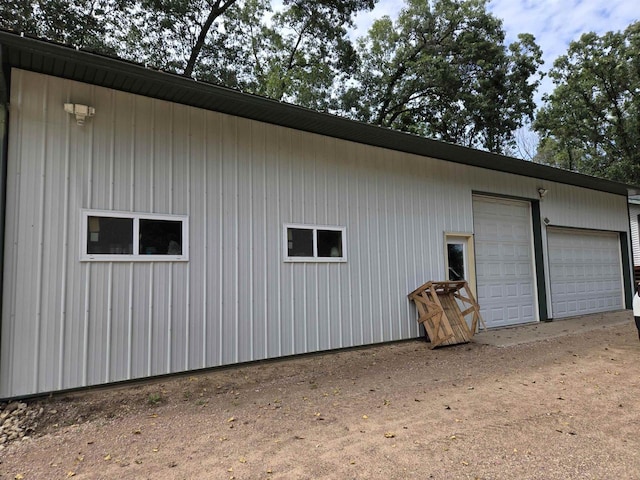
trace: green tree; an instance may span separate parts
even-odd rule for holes
[[[274,15],[271,27],[264,32],[265,49],[262,57],[257,60],[254,92],[263,95],[280,100],[286,100],[296,104],[321,110],[327,110],[334,106],[335,97],[333,91],[334,86],[347,81],[354,69],[357,57],[346,27],[353,27],[353,15],[359,11],[372,9],[376,0],[318,0],[311,2],[304,0],[284,1],[284,9]]]
[[[492,152],[503,153],[512,145],[515,131],[528,119],[532,119],[535,108],[533,94],[540,81],[532,80],[542,62],[540,49],[531,35],[521,34],[518,41],[506,47],[504,43],[505,35],[501,21],[486,11],[487,0],[409,0],[395,23],[388,16],[374,22],[367,36],[359,41],[361,60],[354,85],[344,90],[342,97],[344,112],[359,120],[467,146],[483,148]]]
[[[44,38],[61,43],[102,53],[115,54],[117,50],[117,38],[121,18],[128,5],[128,0],[43,0],[35,1],[13,0],[3,0],[0,4],[0,28],[11,30],[40,38]]]
[[[550,74],[555,86],[553,93],[544,96],[545,105],[539,112],[534,123],[534,129],[542,136],[541,149],[543,153],[538,160],[575,171],[625,182],[640,184],[640,22],[635,22],[622,32],[609,32],[601,36],[591,33],[584,34],[579,40],[571,43],[567,54],[557,59]]]
[[[132,18],[130,27],[122,39],[127,46],[122,52],[127,58],[205,81],[222,84],[245,91],[326,111],[332,103],[334,85],[348,75],[355,63],[356,56],[346,28],[353,25],[353,16],[361,10],[373,8],[376,0],[283,0],[281,9],[273,14],[269,0],[142,0]]]
[[[376,0],[323,0],[312,2],[304,0],[285,0],[280,10],[274,13],[266,0],[244,0],[231,6],[215,31],[211,33],[204,46],[193,74],[197,79],[221,83],[248,92],[321,110],[327,110],[332,103],[334,85],[347,76],[355,63],[356,55],[348,35],[347,27],[353,26],[353,16],[359,11],[372,8]]]
[[[373,8],[376,0],[283,0],[281,9],[274,13],[269,0],[7,0],[0,4],[0,27],[29,34],[85,49],[114,55],[155,68],[168,71],[317,109],[328,110],[335,98],[333,91],[337,83],[348,77],[357,57],[346,28],[353,27],[353,16],[360,11]]]
[[[152,66],[156,68],[192,77],[199,67],[204,51],[223,48],[228,34],[225,30],[225,23],[236,14],[243,3],[242,0],[135,0],[126,24],[122,24],[119,37],[121,49],[120,54],[125,58]]]

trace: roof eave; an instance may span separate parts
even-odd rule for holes
[[[582,187],[626,196],[640,193],[640,188],[527,161],[421,137],[381,127],[371,125],[254,95],[247,94],[221,86],[204,83],[182,76],[152,69],[130,62],[84,51],[37,39],[22,37],[14,33],[0,30],[0,42],[3,66],[14,67],[115,89],[286,127],[355,142],[492,170]],[[7,87],[0,84],[0,96],[7,93]]]

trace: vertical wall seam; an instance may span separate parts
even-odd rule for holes
[[[129,274],[128,283],[129,287],[128,296],[128,307],[127,330],[127,378],[132,378],[133,364],[133,321],[134,299],[134,264],[132,261],[129,265]]]
[[[373,283],[374,279],[373,270],[373,266],[371,262],[371,242],[372,234],[371,230],[373,222],[375,221],[374,214],[371,210],[371,202],[369,202],[370,192],[369,178],[365,182],[365,200],[367,212],[368,212],[366,226],[367,224],[366,248],[363,248],[363,256],[360,257],[362,261],[366,251],[368,253],[367,257],[369,262],[369,278],[370,286],[367,290],[368,295],[369,321],[370,343],[374,343],[375,335],[373,308]],[[378,211],[376,207],[376,214]]]
[[[44,87],[42,109],[43,122],[42,135],[42,147],[40,171],[40,182],[39,186],[40,202],[38,213],[38,237],[36,283],[36,320],[34,340],[34,379],[33,387],[38,390],[40,371],[39,366],[41,353],[40,336],[41,338],[42,318],[43,272],[44,252],[44,231],[45,189],[47,146],[47,125],[46,118],[48,110],[47,105],[49,94],[49,82],[45,80]]]
[[[395,249],[394,247],[396,262],[395,261],[396,285],[396,291],[402,293],[400,277],[400,248],[398,236],[398,232],[402,232],[402,238],[404,242],[406,242],[405,227],[406,222],[404,221],[405,217],[402,211],[402,215],[398,215],[398,196],[393,196],[394,213],[393,217],[394,221],[394,230],[395,234],[393,236],[395,243]],[[393,338],[394,340],[402,338],[401,312],[402,310],[402,296],[399,295],[394,303],[397,317],[392,320],[398,331],[397,335]],[[403,269],[406,273],[406,263],[403,258]],[[404,255],[407,246],[403,245],[403,253]],[[402,230],[400,227],[398,222],[402,222]],[[405,198],[403,194],[401,198]]]
[[[334,163],[337,157],[337,139],[332,139],[331,159],[330,167],[335,177],[334,178],[336,192],[335,215],[338,224],[345,227],[343,242],[343,255],[348,255],[348,247],[346,244],[348,226],[346,222],[345,216],[341,215],[341,199],[345,199],[343,207],[345,212],[348,210],[348,197],[345,192],[341,190],[341,176]],[[343,307],[343,271],[349,267],[337,264],[337,282],[338,286],[337,290],[338,296],[338,328],[339,332],[338,339],[338,348],[342,348],[345,344],[345,339]],[[352,340],[352,326],[350,326],[349,339],[349,345]],[[347,175],[345,174],[342,179],[346,179]]]
[[[376,195],[375,201],[376,213],[376,228],[374,234],[378,236],[377,260],[376,264],[377,268],[376,287],[378,306],[377,310],[378,314],[380,333],[379,341],[384,341],[384,324],[382,287],[382,263],[381,240],[381,236],[377,234],[380,232],[382,222],[380,206],[380,195]],[[379,188],[378,182],[376,179],[376,192],[385,192],[384,188]],[[376,155],[376,161],[379,161],[379,155]]]
[[[295,294],[294,281],[295,265],[288,264],[287,269],[290,280],[290,299],[291,315],[290,319],[291,329],[291,342],[292,354],[296,354],[296,342],[295,338],[296,334],[296,329],[295,320],[296,316],[295,311]],[[293,215],[294,194],[293,183],[293,164],[294,162],[291,154],[292,146],[292,133],[288,131],[288,141],[287,150],[289,154],[289,190],[289,211],[286,219],[289,223],[294,220]]]
[[[169,271],[168,288],[166,303],[167,308],[166,319],[166,346],[165,359],[167,372],[171,372],[171,359],[173,355],[172,343],[173,315],[173,301],[172,297],[173,285],[173,263],[169,263],[167,267]],[[169,125],[169,185],[169,213],[174,214],[174,207],[174,185],[175,149],[175,138],[176,133],[175,120],[176,111],[175,104],[171,102],[170,106]],[[152,276],[150,287],[153,289],[155,285],[155,280]],[[150,318],[151,323],[154,318]]]
[[[391,242],[389,234],[390,227],[392,224],[392,219],[390,213],[390,206],[389,181],[384,182],[383,194],[384,202],[385,224],[384,233],[386,250],[388,253],[386,256],[386,274],[388,279],[390,280],[391,272],[391,259],[392,252],[390,252],[390,246]],[[393,301],[390,296],[388,299],[388,316],[386,322],[389,328],[389,336],[383,339],[386,340],[393,340]],[[380,292],[383,293],[383,281],[381,276],[380,281]],[[392,182],[393,177],[389,178]]]
[[[248,214],[249,220],[249,232],[248,237],[249,245],[248,252],[249,263],[248,268],[249,280],[249,298],[252,299],[249,303],[249,356],[250,360],[254,360],[254,331],[255,327],[254,310],[254,267],[253,236],[254,232],[253,225],[253,201],[254,197],[253,192],[253,165],[255,161],[255,147],[256,143],[255,138],[256,133],[253,127],[253,123],[249,122],[248,128],[249,140],[251,147],[251,151],[249,155],[248,178],[246,181],[248,185],[248,206],[249,210]]]
[[[108,280],[107,281],[107,322],[106,345],[106,350],[105,354],[106,358],[105,371],[105,382],[109,382],[111,375],[111,360],[112,338],[112,329],[113,307],[113,262],[109,262],[107,273]]]
[[[217,137],[221,141],[218,141],[218,180],[219,180],[217,196],[218,204],[218,245],[219,253],[217,260],[219,265],[218,274],[218,337],[218,364],[223,364],[223,355],[224,311],[223,299],[224,299],[224,258],[225,254],[224,243],[224,191],[223,165],[224,163],[223,152],[223,143],[221,140],[223,138],[223,117],[218,117],[217,123],[218,127]]]
[[[364,313],[363,308],[364,304],[362,286],[361,280],[358,284],[358,309],[360,333],[360,345],[364,344]],[[358,279],[362,279],[363,245],[362,246],[361,227],[361,223],[360,219],[356,219],[357,227],[355,230],[358,240],[356,244],[360,247],[358,250],[357,271]],[[360,203],[360,178],[356,175],[354,179],[355,205],[355,211],[361,212]],[[354,249],[350,248],[348,254],[350,258],[353,258],[353,253]],[[348,237],[348,242],[354,236],[350,233]],[[352,277],[350,277],[350,283],[352,283]],[[368,214],[366,218],[371,218]]]
[[[310,268],[313,272],[314,277],[312,281],[315,294],[315,301],[313,302],[315,306],[315,318],[312,319],[315,327],[315,343],[314,350],[319,351],[321,347],[320,330],[320,323],[325,322],[327,330],[327,342],[330,347],[330,320],[329,289],[327,284],[325,295],[325,299],[327,304],[327,318],[320,319],[320,302],[322,297],[320,293],[319,276],[320,265],[317,263],[311,263]],[[319,181],[318,166],[318,153],[315,144],[310,150],[312,151],[312,158],[313,174],[311,175],[312,181],[313,199],[312,203],[313,207],[312,221],[315,225],[320,224],[320,218],[318,214],[318,185]],[[314,245],[314,254],[317,255],[317,230]],[[326,194],[324,203],[323,207],[324,212],[324,218],[326,219]],[[308,215],[302,215],[303,223],[307,223]],[[326,190],[326,175],[324,175],[325,187]],[[303,181],[307,175],[303,175]],[[305,296],[307,291],[305,287]],[[328,272],[328,268],[324,270]],[[305,308],[305,316],[307,312]]]
[[[87,262],[86,266],[85,289],[85,295],[83,331],[83,347],[82,384],[87,386],[88,380],[89,346],[90,303],[91,281],[91,263]],[[92,208],[93,192],[93,146],[94,122],[89,123],[89,152],[87,166],[87,208]]]
[[[268,213],[267,204],[268,200],[267,171],[268,154],[267,152],[266,129],[263,129],[264,152],[263,152],[262,187],[263,196],[262,200],[263,206],[262,212],[263,224],[263,284],[264,306],[264,317],[263,321],[264,333],[264,353],[263,357],[269,357],[269,323],[270,313],[269,308],[268,283],[268,273],[269,269],[268,260],[272,255],[268,250]]]
[[[239,356],[240,340],[239,338],[240,334],[239,325],[240,321],[239,312],[239,284],[240,280],[239,275],[239,267],[240,243],[239,230],[240,226],[239,215],[240,190],[239,181],[239,144],[238,119],[234,119],[233,123],[234,127],[234,151],[233,149],[234,156],[233,160],[234,170],[234,200],[233,204],[234,212],[234,273],[234,299],[232,303],[234,311],[234,352],[233,357],[235,362],[238,362]]]
[[[171,364],[172,366],[172,353],[173,335],[174,331],[173,326],[173,311],[174,307],[173,302],[173,292],[174,270],[174,263],[170,262],[167,266],[169,270],[168,280],[167,305],[168,322],[167,329],[167,337],[166,368],[166,372],[169,373],[172,371]]]
[[[415,262],[409,262],[408,247],[407,240],[408,236],[407,232],[409,228],[407,222],[408,218],[411,226],[412,230],[414,223],[408,213],[407,204],[407,195],[402,195],[402,207],[401,207],[403,223],[404,247],[404,260],[405,282],[405,291],[408,293],[412,291],[414,287],[409,284],[410,272],[413,268],[415,278]],[[412,329],[412,325],[410,303],[405,297],[400,297],[400,302],[404,302],[406,313],[405,318],[408,335],[411,335]]]
[[[189,361],[191,344],[190,340],[191,304],[190,288],[191,270],[191,263],[186,263],[183,270],[186,272],[185,285],[185,312],[185,342],[184,365],[184,369],[189,369]],[[186,213],[189,220],[191,217],[191,198],[192,186],[191,169],[192,153],[191,149],[192,135],[192,112],[188,110],[187,128],[188,133],[187,142],[187,155],[186,164],[187,172]],[[191,260],[191,250],[189,250],[190,255]],[[176,267],[172,263],[172,268]]]
[[[135,286],[134,283],[134,263],[130,262],[129,305],[129,349],[128,353],[129,359],[129,378],[131,378],[133,371],[133,331],[134,317],[135,299],[133,294]],[[131,212],[135,211],[135,176],[136,154],[136,140],[135,135],[132,135],[130,149],[130,190],[129,194],[130,208]],[[131,116],[132,132],[135,132],[136,118],[135,99],[134,101],[134,108],[131,109]],[[133,248],[135,252],[137,248],[135,242]]]
[[[344,216],[343,221],[346,228],[344,241],[344,248],[346,249],[347,263],[345,266],[347,282],[346,285],[347,290],[346,305],[347,318],[349,333],[349,340],[348,345],[355,345],[354,330],[356,317],[353,310],[353,290],[352,279],[353,271],[352,267],[353,261],[353,257],[351,248],[352,244],[351,236],[356,229],[352,223],[352,217],[350,213],[350,209],[352,204],[351,192],[354,187],[352,186],[353,180],[351,176],[351,166],[343,175],[345,181],[344,188]],[[349,158],[350,148],[345,153]],[[340,213],[340,204],[338,203],[337,208]],[[341,322],[346,321],[341,316]],[[343,348],[344,342],[341,346]]]
[[[301,266],[302,272],[302,283],[303,287],[302,298],[302,313],[303,311],[302,319],[303,341],[303,352],[309,352],[309,334],[307,321],[308,319],[307,284],[308,268],[308,264],[303,263]],[[305,220],[306,205],[304,199],[304,195],[301,195],[301,220]],[[304,164],[301,168],[301,177],[299,185],[304,185]],[[298,137],[299,133],[295,138],[299,141]],[[294,316],[295,318],[295,311]]]
[[[281,227],[282,223],[281,202],[280,176],[281,174],[281,156],[277,154],[276,159],[276,233],[276,242],[275,249],[277,253],[277,261],[276,265],[277,279],[277,320],[278,342],[278,356],[282,355],[282,273],[282,265],[283,263],[281,258],[282,250],[281,242],[283,241]],[[278,149],[280,149],[280,136],[274,134],[274,138],[278,138]]]
[[[113,262],[110,262],[108,269],[107,327],[106,369],[105,374],[107,383],[111,378],[113,339],[113,282],[114,284]],[[115,159],[115,133],[116,129],[115,110],[115,96],[113,90],[110,94],[111,117],[110,118],[111,134],[109,138],[109,165],[108,194],[108,209],[114,210],[114,191]]]
[[[202,338],[202,368],[206,367],[207,361],[208,313],[208,292],[209,250],[208,227],[209,218],[208,211],[208,142],[209,124],[208,126],[209,113],[205,111],[203,122],[203,192],[203,212],[204,216],[203,221],[203,261],[204,267],[202,271],[202,291],[203,295],[202,306],[202,327],[203,331]],[[192,224],[190,220],[189,225],[190,231],[192,228]],[[191,243],[192,236],[190,232],[189,238]],[[190,258],[192,254],[190,248]]]
[[[154,277],[154,264],[152,261],[149,265],[149,279],[148,277],[149,285],[148,299],[147,338],[147,375],[151,377],[152,371],[152,362],[153,358],[152,354],[153,348],[153,335],[154,297],[153,279]]]
[[[59,389],[62,389],[64,384],[64,359],[65,345],[66,321],[67,272],[68,254],[69,243],[68,239],[69,233],[69,207],[70,157],[70,119],[67,115],[65,125],[65,135],[64,188],[62,205],[63,211],[63,229],[62,270],[60,276],[60,309],[59,314],[60,330],[58,342],[58,363],[57,367],[58,373],[57,383]],[[70,96],[69,91],[67,91],[67,99],[69,102]]]
[[[153,371],[153,353],[154,313],[155,315],[154,302],[155,297],[154,287],[155,265],[153,261],[148,264],[148,277],[147,320],[147,333],[146,360],[147,374],[151,375]],[[149,165],[150,169],[149,196],[149,210],[155,213],[155,181],[156,157],[155,153],[156,129],[155,102],[152,102],[151,129],[151,148]],[[168,138],[170,143],[168,151],[169,159],[169,167],[171,170],[171,141],[173,133],[171,125],[173,110],[173,104],[170,104],[171,112],[169,116],[170,127],[169,128]],[[135,121],[132,132],[136,133],[137,123]],[[171,192],[168,192],[169,202],[171,204]],[[168,351],[164,354],[170,357],[170,345]],[[139,250],[139,239],[133,239],[138,245]],[[161,356],[158,363],[162,364]],[[134,134],[134,142],[136,142],[136,137]],[[168,213],[172,213],[171,207]],[[160,327],[157,331],[160,332]],[[137,108],[137,101],[135,106]]]

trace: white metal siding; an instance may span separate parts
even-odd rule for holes
[[[485,197],[474,197],[473,203],[478,299],[484,321],[489,328],[537,321],[536,314],[532,238],[531,209],[527,202]]]
[[[559,318],[623,309],[623,288],[619,236],[615,233],[552,229],[548,229],[550,280],[553,318]]]
[[[415,311],[405,295],[426,281],[444,278],[444,232],[473,232],[472,191],[495,192],[525,198],[537,198],[538,180],[389,151],[14,69],[11,92],[5,270],[0,357],[0,397],[16,396],[306,352],[416,337],[418,333]],[[80,210],[85,208],[189,215],[190,261],[186,263],[80,263]],[[281,259],[282,226],[285,222],[346,226],[348,262],[340,264],[286,263]],[[571,205],[591,205],[593,215],[574,215],[586,227],[627,231],[626,198],[550,183],[545,205],[552,218],[568,217],[556,198]],[[62,109],[66,101],[94,106],[97,114],[81,127]]]

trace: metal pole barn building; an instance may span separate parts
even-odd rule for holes
[[[626,185],[359,123],[55,44],[0,31],[1,166],[0,205],[2,236],[2,321],[0,333],[0,398],[11,398],[298,354],[413,338],[420,336],[415,310],[406,295],[424,282],[458,276],[469,280],[489,328],[630,308],[632,272],[627,195],[636,191]]]

